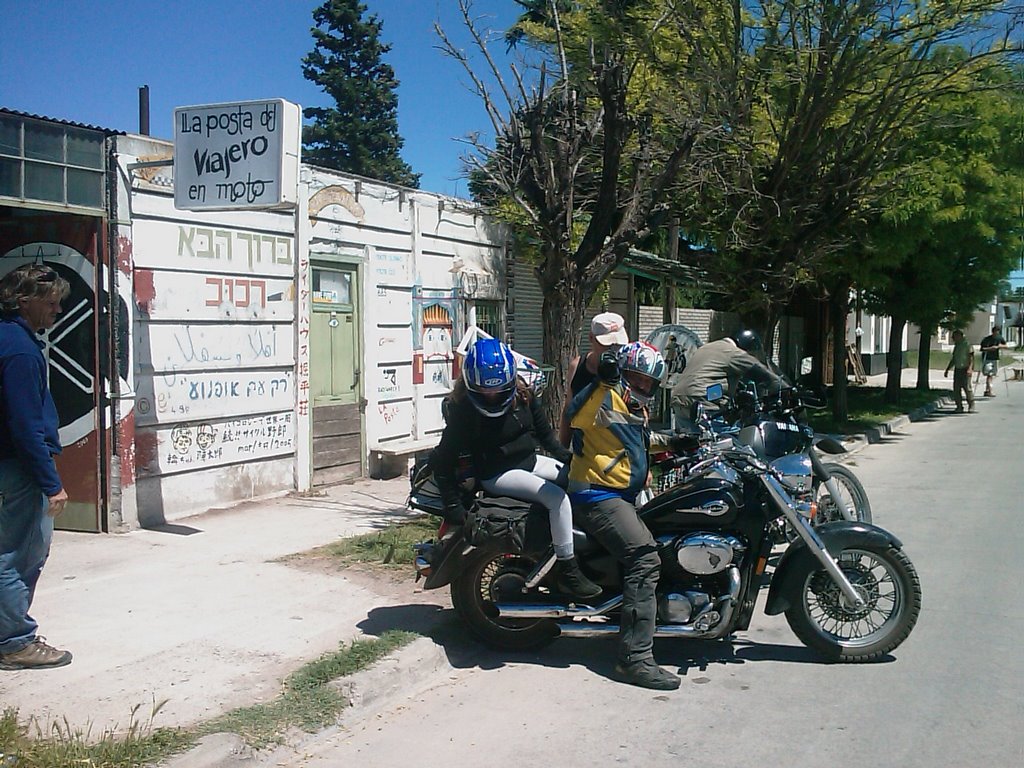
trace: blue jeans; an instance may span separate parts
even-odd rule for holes
[[[53,532],[53,520],[48,513],[48,500],[33,478],[16,459],[0,460],[0,653],[11,653],[19,650],[35,640],[38,624],[28,615],[39,576],[48,556]]]

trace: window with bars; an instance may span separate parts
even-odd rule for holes
[[[0,196],[97,209],[104,209],[105,172],[104,136],[102,132],[74,126],[60,125],[14,115],[0,114]]]
[[[503,338],[503,332],[501,314],[501,302],[478,300],[474,302],[475,316],[475,325],[482,330],[494,337],[499,338]]]

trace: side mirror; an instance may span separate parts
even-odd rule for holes
[[[812,357],[806,357],[800,360],[800,375],[805,376],[811,373],[813,369],[813,361]]]
[[[723,399],[724,395],[724,387],[720,384],[713,384],[708,387],[706,391],[706,399],[710,402],[717,402]]]

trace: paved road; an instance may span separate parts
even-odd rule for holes
[[[756,613],[751,629],[732,644],[658,640],[658,660],[684,676],[681,690],[663,695],[621,685],[607,679],[614,647],[606,640],[559,640],[543,652],[523,657],[483,652],[430,689],[370,719],[326,734],[297,755],[274,755],[274,765],[314,766],[477,765],[484,757],[490,765],[629,766],[732,765],[929,767],[1024,766],[1024,453],[1024,384],[1012,384],[995,399],[981,399],[978,414],[960,415],[940,411],[856,455],[853,463],[871,497],[876,522],[900,535],[922,578],[925,604],[915,631],[889,662],[870,665],[819,664],[794,638],[783,618]]]

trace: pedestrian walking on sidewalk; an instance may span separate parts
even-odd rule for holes
[[[969,413],[975,412],[974,395],[970,381],[973,370],[974,353],[973,348],[967,341],[962,330],[955,330],[952,335],[954,344],[950,361],[945,370],[945,378],[949,376],[951,367],[954,373],[953,380],[954,397],[956,404],[955,413],[963,413],[963,396],[966,392]]]
[[[983,396],[992,397],[996,396],[992,389],[992,382],[998,370],[999,350],[1007,347],[1007,343],[1001,335],[1001,326],[995,325],[992,329],[992,333],[981,341],[980,348],[982,359],[982,372],[986,378],[986,388]]]
[[[70,290],[69,284],[48,266],[31,264],[15,269],[0,280],[0,669],[16,670],[59,667],[71,663],[72,653],[49,646],[37,633],[38,624],[29,614],[36,586],[48,555],[53,531],[53,519],[63,511],[68,498],[55,467],[53,456],[61,452],[56,408],[48,387],[47,366],[37,334],[52,327]]]

